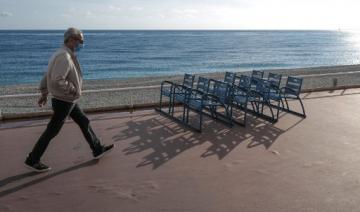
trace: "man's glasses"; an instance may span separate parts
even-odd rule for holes
[[[78,37],[73,37],[74,40],[79,41],[82,45],[84,42],[84,40]]]

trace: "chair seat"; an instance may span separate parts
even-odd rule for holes
[[[207,100],[203,102],[203,105],[208,106],[221,106],[223,105],[219,102],[212,101],[208,100]]]
[[[189,107],[190,107],[197,110],[201,110],[202,107],[201,100],[195,99],[191,99],[188,103]]]
[[[279,93],[270,92],[269,95],[269,99],[273,100],[280,101],[282,97],[281,96]]]
[[[185,100],[185,94],[175,94],[175,100],[182,102],[186,101]]]
[[[235,102],[239,104],[246,104],[247,100],[246,96],[238,95],[233,97],[235,98],[233,99],[234,101]]]
[[[291,93],[287,93],[280,95],[284,98],[288,98],[295,99],[300,98],[296,95]]]
[[[164,89],[161,91],[162,95],[170,97],[172,93],[170,89]]]

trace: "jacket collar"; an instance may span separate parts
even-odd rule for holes
[[[70,49],[64,44],[63,47],[64,50],[70,54],[73,61],[80,75],[82,76],[82,72],[81,67],[78,61],[76,56],[72,50]]]
[[[76,58],[76,56],[72,50],[70,49],[64,44],[63,47],[63,49],[69,53],[72,57]]]

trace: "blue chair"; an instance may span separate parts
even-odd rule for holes
[[[301,88],[302,86],[303,80],[304,79],[295,77],[289,76],[288,75],[287,81],[285,86],[281,88],[281,98],[284,99],[286,104],[286,109],[284,106],[281,109],[285,111],[301,117],[306,118],[306,116],[304,106],[302,101],[300,97]],[[302,112],[297,112],[289,108],[288,99],[294,100],[298,100],[300,103],[302,110]]]
[[[189,127],[199,132],[203,131],[202,130],[202,123],[203,115],[207,115],[228,125],[232,127],[232,107],[230,103],[231,86],[227,83],[211,79],[206,82],[213,83],[213,88],[210,92],[206,92],[196,89],[192,89],[185,101],[184,106],[184,111],[187,110],[184,114],[184,124]],[[196,112],[199,116],[199,122],[198,127],[191,126],[189,123],[189,119],[190,111]],[[218,110],[219,106],[224,109],[223,113]]]
[[[235,82],[236,78],[236,74],[232,72],[225,72],[224,81],[222,82],[228,83],[231,87]],[[210,79],[209,90],[207,91],[211,92],[214,88],[214,81],[220,81],[218,80]]]
[[[264,74],[264,71],[258,70],[253,70],[251,76],[253,78],[263,78]]]
[[[189,88],[191,89],[193,85],[194,79],[195,76],[190,74],[184,74],[184,76],[182,84],[178,84],[170,81],[164,81],[161,83],[160,94],[159,108],[155,108],[155,111],[156,110],[163,113],[167,115],[173,116],[174,111],[175,101],[184,101],[185,99],[185,93]],[[162,108],[163,104],[163,97],[165,97],[169,98],[168,111],[164,112]]]
[[[280,89],[279,90],[278,92],[271,92],[270,95],[270,99],[273,100],[280,101],[281,103],[281,108],[280,105],[272,105],[273,107],[286,112],[302,117],[306,117],[305,111],[300,95],[302,84],[303,79],[301,78],[293,77],[289,76],[287,79],[286,85]],[[294,100],[298,100],[300,103],[302,109],[301,113],[294,111],[289,108],[288,99]],[[286,106],[285,108],[284,100],[285,100]]]
[[[196,89],[192,89],[187,98],[184,104],[183,122],[181,123],[188,127],[196,131],[201,132],[202,130],[203,115],[204,103],[205,102],[207,98],[207,94],[203,92]],[[189,124],[189,112],[190,110],[198,114],[199,116],[199,120],[197,128]]]
[[[210,80],[204,77],[199,76],[198,81],[196,87],[196,89],[192,89],[188,92],[186,93],[186,97],[184,103],[183,117],[181,123],[186,126],[196,131],[201,132],[202,130],[203,111],[204,107],[204,102],[206,101],[209,90],[210,82]],[[197,127],[190,124],[189,123],[189,112],[190,110],[198,114],[199,114],[199,123]]]
[[[256,115],[261,118],[262,118],[271,122],[276,122],[278,119],[279,115],[280,99],[272,99],[271,94],[272,96],[271,89],[271,82],[265,79],[258,79],[255,89],[250,90],[249,95],[249,100],[253,106],[253,110],[252,113]],[[276,115],[274,114],[272,100],[277,101],[276,108],[277,110]],[[264,112],[264,108],[265,106],[269,109],[270,113],[270,115],[269,115]]]
[[[231,102],[233,107],[231,109],[236,108],[244,112],[243,121],[241,122],[237,121],[234,117],[233,122],[245,127],[246,125],[247,114],[248,108],[247,109],[248,104],[250,87],[251,83],[251,78],[247,76],[243,75],[235,77],[239,79],[238,83],[233,85],[232,90],[232,97]]]
[[[251,88],[254,89],[255,89],[259,80],[263,78],[264,74],[264,72],[262,71],[257,70],[253,70],[251,76]]]
[[[187,92],[191,92],[190,91],[193,87],[195,76],[196,75],[186,74],[185,73],[183,83],[181,84],[174,84],[173,87],[173,103],[178,102],[183,103],[185,100]],[[175,104],[173,104],[172,107],[173,108]],[[175,110],[172,110],[172,111],[173,112]]]
[[[229,85],[233,85],[235,81],[236,75],[235,73],[231,72],[227,72],[225,73],[224,82],[231,84]]]
[[[250,90],[251,86],[251,77],[244,75],[239,75],[241,76],[237,76],[236,75],[235,80],[235,82],[238,82],[233,84],[239,87],[243,88],[247,90]]]
[[[196,89],[197,90],[204,93],[208,93],[209,89],[210,82],[209,84],[209,82],[210,80],[206,78],[199,76],[197,84]]]
[[[280,87],[282,76],[281,74],[271,73],[269,73],[268,76],[268,80],[270,83],[270,92],[279,92],[277,91],[281,88]]]
[[[196,87],[196,89],[191,89],[187,94],[184,104],[183,117],[182,122],[189,127],[199,132],[201,132],[202,124],[202,114],[204,95],[208,94],[209,88],[210,80],[206,78],[199,76],[198,81]],[[199,124],[198,128],[190,126],[189,124],[189,110],[191,109],[199,113]]]
[[[213,89],[209,94],[207,97],[207,101],[206,102],[205,107],[210,113],[211,117],[218,119],[226,123],[230,126],[232,126],[232,111],[231,107],[232,107],[231,101],[232,87],[229,83],[223,82],[216,80],[209,80],[214,83]],[[224,113],[221,113],[217,111],[218,107],[220,107],[224,109]]]

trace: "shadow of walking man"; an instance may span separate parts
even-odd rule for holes
[[[66,173],[97,164],[99,160],[93,159],[95,160],[88,161],[59,171],[42,177],[23,184],[18,185],[14,187],[1,191],[0,192],[0,198],[4,197],[8,195],[16,192],[25,188],[35,185],[44,181],[60,175]],[[0,188],[5,186],[13,182],[17,181],[40,174],[41,173],[32,172],[28,172],[26,173],[9,177],[2,180],[0,180]]]

